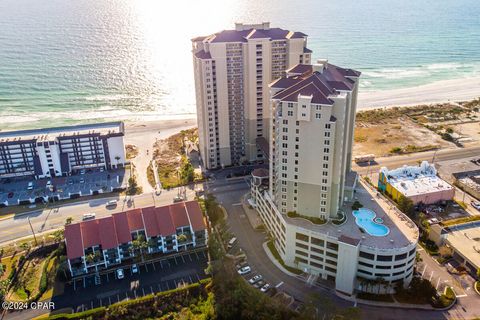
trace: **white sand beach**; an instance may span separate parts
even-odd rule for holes
[[[424,104],[429,104],[447,102],[455,102],[471,100],[480,97],[480,77],[466,78],[440,81],[425,85],[409,88],[368,92],[364,91],[360,88],[359,93],[357,110],[385,107],[402,106],[410,106]]]

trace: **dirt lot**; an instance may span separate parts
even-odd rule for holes
[[[361,122],[356,123],[353,151],[354,155],[369,154],[374,154],[377,156],[386,156],[401,152],[406,153],[417,151],[423,151],[452,146],[453,144],[444,140],[437,134],[415,123],[408,118],[402,117],[403,118],[391,119],[386,123],[380,123],[376,124]],[[394,153],[396,147],[402,149]]]
[[[449,147],[454,148],[480,142],[480,98],[469,102],[459,103],[449,103],[398,108],[399,107],[368,110],[357,113],[353,155],[372,154],[378,157],[399,154],[403,154]]]

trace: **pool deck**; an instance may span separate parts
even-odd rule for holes
[[[323,225],[316,225],[307,220],[299,218],[288,218],[285,214],[285,218],[288,222],[303,228],[317,232],[326,234],[332,237],[337,238],[343,235],[360,240],[361,246],[383,249],[403,248],[418,241],[419,231],[415,224],[380,194],[379,194],[364,182],[359,179],[355,191],[355,198],[366,208],[375,212],[377,217],[383,218],[383,224],[389,228],[390,232],[385,236],[373,236],[361,231],[356,222],[351,210],[352,202],[347,203],[341,208],[347,214],[347,221],[342,225],[336,225],[330,222]]]

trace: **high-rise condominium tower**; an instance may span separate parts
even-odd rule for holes
[[[302,215],[319,218],[330,218],[335,217],[344,200],[344,189],[346,180],[350,173],[350,169],[359,72],[349,69],[344,69],[328,63],[326,60],[319,60],[315,65],[299,64],[287,71],[286,76],[271,84],[272,104],[272,116],[270,152],[270,188],[274,202],[281,213],[296,212]]]
[[[269,23],[248,25],[244,24],[235,24],[235,30],[226,30],[210,35],[192,39],[197,112],[199,133],[200,152],[205,168],[212,168],[238,164],[244,161],[253,161],[263,157],[257,146],[257,140],[269,139],[269,112],[270,106],[268,85],[274,80],[282,77],[287,69],[299,63],[310,64],[311,52],[306,46],[308,37],[300,32],[294,32],[277,28],[271,28]]]

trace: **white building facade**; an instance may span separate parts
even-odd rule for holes
[[[226,30],[209,36],[192,38],[192,47],[194,69],[200,152],[204,165],[208,169],[238,164],[245,161],[254,161],[263,157],[257,146],[257,138],[268,138],[269,108],[269,94],[268,85],[271,81],[283,76],[285,70],[299,63],[310,63],[311,52],[306,46],[308,37],[300,32],[294,32],[277,28],[271,28],[269,22],[260,24],[235,24],[235,30]]]
[[[338,291],[350,295],[357,291],[369,291],[373,284],[382,286],[380,292],[391,291],[398,282],[407,285],[412,280],[418,239],[418,230],[414,223],[400,212],[387,212],[374,197],[381,197],[361,183],[357,184],[356,174],[351,171],[352,150],[359,72],[338,67],[323,60],[314,65],[300,64],[289,69],[286,76],[271,84],[271,114],[269,162],[270,168],[268,185],[254,170],[251,192],[251,200],[270,234],[276,249],[286,265],[297,268],[316,277],[333,280]],[[376,223],[388,226],[387,235],[375,236],[364,230],[353,215],[351,204],[354,199],[366,205],[379,219]]]
[[[20,176],[32,176],[39,178],[62,176],[69,175],[72,171],[90,168],[97,168],[102,167],[106,169],[116,168],[125,165],[126,159],[124,141],[124,122],[112,122],[95,124],[32,130],[13,131],[0,133],[0,178],[6,178]]]

